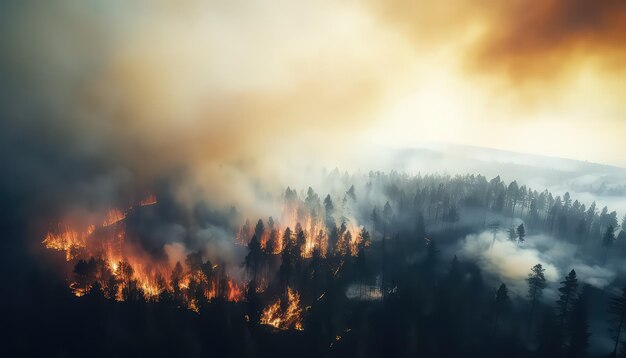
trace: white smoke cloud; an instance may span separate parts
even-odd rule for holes
[[[526,296],[527,290],[526,279],[531,267],[539,263],[543,266],[548,286],[544,294],[546,299],[556,299],[558,284],[571,269],[575,270],[580,282],[589,284],[598,288],[604,288],[612,282],[616,275],[612,269],[589,263],[579,255],[579,250],[576,245],[558,240],[546,235],[531,235],[526,237],[525,243],[519,244],[508,239],[508,233],[500,231],[493,242],[493,233],[486,231],[479,234],[472,234],[465,237],[459,244],[457,250],[460,257],[476,261],[482,270],[497,278],[508,286],[513,294],[522,297]]]

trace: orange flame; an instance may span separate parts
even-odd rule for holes
[[[163,293],[167,293],[181,304],[195,312],[200,312],[200,300],[209,302],[218,296],[218,282],[224,279],[227,283],[219,295],[228,301],[239,302],[244,300],[243,288],[226,277],[223,270],[220,277],[212,275],[201,270],[189,268],[180,273],[180,277],[175,286],[172,277],[174,268],[165,260],[155,258],[140,248],[126,241],[125,213],[116,209],[107,212],[104,220],[98,225],[91,224],[84,230],[75,229],[66,224],[58,225],[56,230],[48,232],[42,243],[48,249],[65,252],[66,261],[76,260],[76,266],[69,286],[73,294],[80,297],[89,293],[97,283],[107,298],[122,301],[139,296],[148,301],[158,301]],[[217,264],[208,269],[215,272]],[[200,291],[200,297],[196,296]],[[143,203],[153,202],[150,200]]]
[[[113,209],[109,211],[108,212],[104,221],[102,225],[104,227],[112,225],[116,223],[125,219],[125,213],[117,209]]]
[[[241,289],[231,280],[228,280],[228,285],[227,300],[233,302],[238,302],[242,300],[243,298],[243,293]]]
[[[293,329],[298,330],[303,330],[302,321],[302,314],[303,310],[300,304],[300,296],[297,291],[293,291],[288,286],[287,291],[287,300],[285,309],[281,309],[281,300],[277,299],[274,303],[265,308],[262,313],[260,320],[261,324],[273,326],[278,329],[285,330]]]
[[[139,206],[144,206],[153,205],[157,203],[157,199],[156,195],[152,194],[150,194],[139,202]]]

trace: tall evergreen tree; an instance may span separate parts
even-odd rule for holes
[[[508,290],[505,284],[502,283],[496,292],[495,298],[493,304],[493,311],[494,313],[492,329],[492,335],[497,328],[498,323],[502,315],[509,309],[510,303],[510,299],[508,294]]]
[[[265,227],[263,221],[260,219],[259,219],[255,227],[254,233],[257,237],[258,240],[262,240],[261,239],[265,231]]]
[[[283,249],[281,255],[281,264],[279,270],[279,278],[283,286],[287,286],[293,273],[293,268],[295,264],[295,241],[292,237],[292,232],[289,227],[284,230],[283,236]]]
[[[544,273],[545,271],[541,264],[537,264],[531,268],[531,272],[528,276],[527,280],[529,288],[528,291],[528,298],[530,301],[530,310],[528,322],[527,334],[529,337],[532,324],[532,322],[535,310],[538,303],[543,294],[543,290],[545,289],[546,285],[546,281]]]
[[[558,290],[560,293],[559,298],[557,301],[558,318],[562,330],[565,325],[566,321],[576,300],[577,291],[578,283],[575,270],[572,269],[568,275],[560,282],[561,286]]]
[[[255,233],[251,239],[248,245],[249,252],[245,258],[245,266],[249,274],[252,274],[252,278],[253,282],[257,282],[257,276],[262,258],[263,253],[262,253],[260,241]]]

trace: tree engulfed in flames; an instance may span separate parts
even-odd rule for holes
[[[114,209],[107,212],[99,225],[89,223],[84,230],[73,228],[67,224],[58,224],[56,230],[48,232],[42,243],[48,249],[64,252],[66,261],[76,261],[69,287],[76,296],[80,297],[86,295],[96,286],[107,298],[119,301],[142,299],[147,301],[172,300],[197,312],[201,303],[221,298],[227,301],[238,302],[244,299],[243,288],[225,276],[225,271],[208,262],[203,262],[199,253],[188,255],[184,268],[179,262],[173,269],[166,260],[155,259],[143,250],[127,242],[125,221],[128,212]],[[139,202],[139,207],[156,204],[156,197],[152,195]]]
[[[337,275],[349,256],[359,256],[370,241],[369,233],[362,227],[356,226],[350,207],[354,201],[353,189],[347,192],[340,209],[335,209],[329,195],[324,201],[324,206],[311,188],[305,201],[298,199],[296,193],[288,188],[280,223],[268,218],[266,227],[261,219],[253,229],[248,220],[236,234],[235,243],[248,246],[248,253],[244,262],[250,281],[246,284],[238,284],[228,277],[224,265],[214,265],[209,261],[204,261],[200,253],[189,253],[183,263],[179,262],[172,266],[166,258],[156,258],[140,246],[132,230],[126,231],[127,219],[134,211],[157,203],[157,196],[151,195],[124,210],[113,209],[95,220],[90,220],[82,229],[68,224],[61,224],[47,234],[42,243],[46,248],[64,252],[66,261],[75,264],[69,286],[73,293],[79,297],[95,293],[116,301],[157,301],[170,302],[200,313],[204,304],[217,300],[233,302],[244,301],[244,292],[263,293],[270,284],[271,278],[278,274],[293,287],[296,274],[302,261],[314,261],[318,258],[333,258],[333,277]],[[303,330],[303,311],[300,294],[289,286],[283,298],[278,298],[264,309],[259,322],[282,330]],[[281,259],[279,269],[276,259]]]
[[[281,254],[288,245],[287,240],[298,240],[299,235],[302,243],[297,245],[302,258],[311,258],[316,250],[322,258],[332,254],[356,256],[361,248],[369,244],[369,234],[364,236],[363,228],[358,226],[351,214],[353,201],[348,194],[344,199],[341,209],[334,209],[330,195],[325,199],[324,206],[310,187],[306,200],[299,200],[294,190],[287,188],[280,222],[275,222],[271,216],[267,221],[267,227],[260,219],[255,228],[251,226],[250,222],[246,221],[237,234],[236,242],[241,245],[248,245],[253,236],[257,236],[262,250],[268,254]],[[292,235],[285,236],[288,228]]]
[[[67,225],[63,225],[57,233],[48,232],[45,238],[42,242],[46,248],[65,252],[66,261],[69,261],[73,259],[78,255],[78,251],[86,246],[87,237],[95,231],[95,225],[89,225],[85,231],[77,231],[72,229]]]
[[[303,330],[302,322],[303,318],[302,316],[303,310],[300,304],[300,294],[288,287],[287,290],[287,301],[283,303],[280,298],[263,310],[260,320],[261,324],[273,326],[278,329],[285,330],[293,329],[298,330]]]

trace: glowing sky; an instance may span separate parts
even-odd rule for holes
[[[46,140],[51,131],[78,144],[67,151],[107,152],[111,157],[133,161],[157,154],[161,161],[195,160],[246,161],[263,153],[277,155],[295,147],[326,157],[340,149],[372,143],[395,147],[416,146],[425,141],[460,143],[626,166],[626,78],[623,67],[626,54],[626,1],[556,0],[527,1],[459,0],[445,1],[395,0],[329,1],[199,1],[179,1],[140,1],[129,4],[123,1],[49,2],[19,2],[2,10],[2,46],[13,50],[1,60],[2,73],[10,78],[12,99],[5,102],[4,114],[22,118],[14,121],[12,131],[19,134],[36,128]]]

